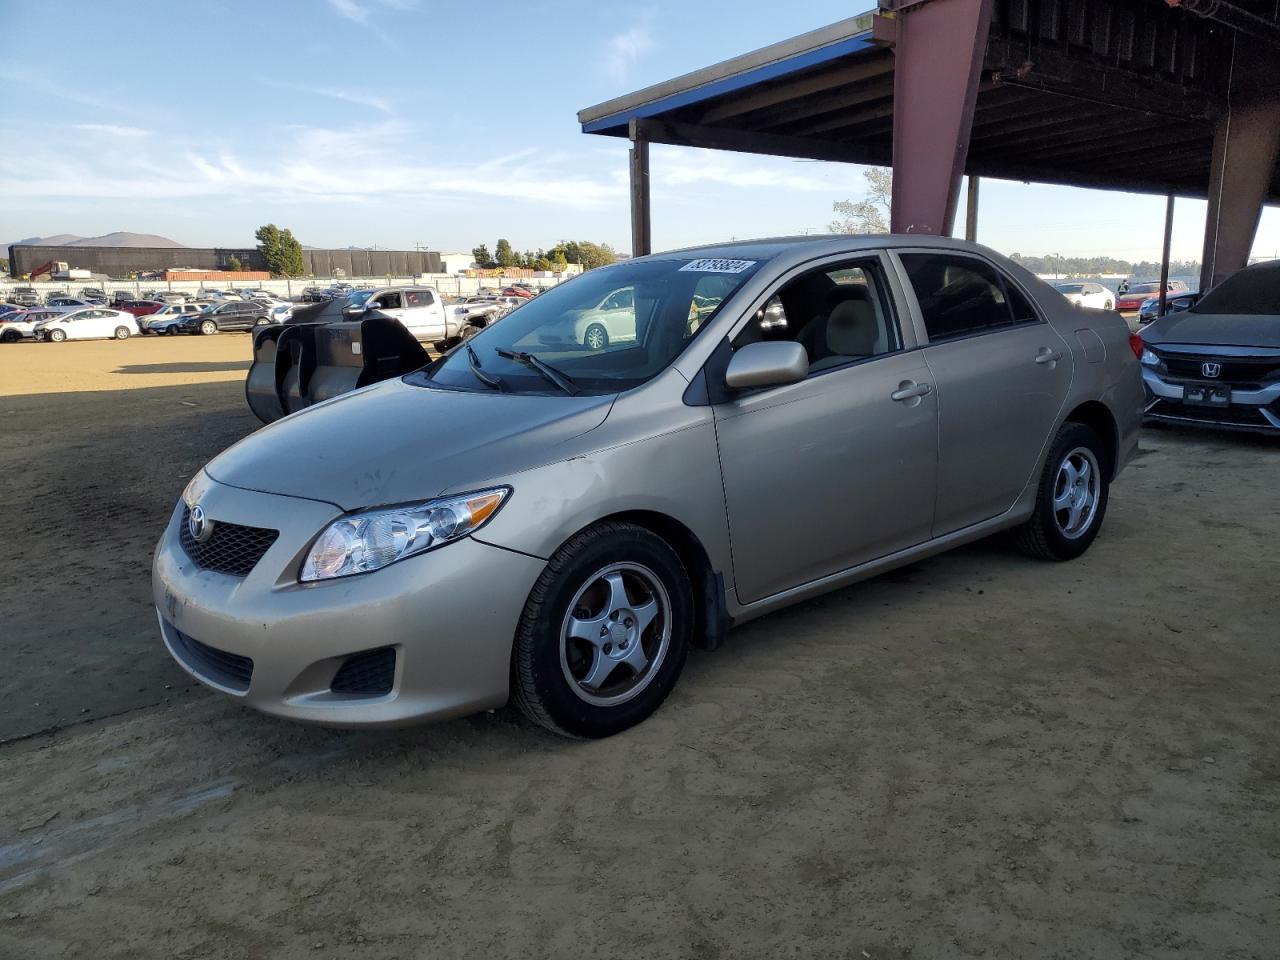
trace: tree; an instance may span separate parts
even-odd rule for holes
[[[498,266],[505,268],[515,266],[516,262],[516,256],[509,241],[503,237],[497,240],[494,255]]]
[[[487,245],[482,244],[471,250],[476,267],[484,269],[491,268],[496,265],[494,260],[488,249]]]
[[[234,272],[240,272],[244,270],[244,266],[242,262],[237,256],[233,254],[229,258],[227,262],[227,270]]]
[[[892,187],[892,172],[889,168],[873,167],[864,171],[864,177],[867,183],[867,193],[861,200],[855,201],[846,200],[833,203],[833,212],[839,216],[829,224],[829,230],[834,233],[852,234],[881,233],[888,232]]]
[[[567,268],[568,262],[562,250],[558,249],[553,249],[550,265],[549,269],[557,273],[563,273]]]
[[[255,234],[258,244],[258,249],[268,269],[273,275],[295,277],[305,274],[305,261],[301,245],[293,235],[289,229],[282,230],[272,223],[259,228]]]
[[[587,241],[581,241],[577,244],[580,257],[579,261],[585,269],[589,269],[614,263],[618,260],[615,252],[609,244],[597,244]]]

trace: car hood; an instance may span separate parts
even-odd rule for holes
[[[414,386],[395,379],[338,397],[279,420],[235,444],[206,465],[206,473],[219,482],[251,490],[324,501],[346,510],[429,499],[462,484],[501,478],[563,457],[560,446],[602,424],[614,401],[613,395],[580,397],[456,391]]]
[[[1280,316],[1240,314],[1204,314],[1191,311],[1181,311],[1156,320],[1142,332],[1143,340],[1154,345],[1169,343],[1273,348],[1280,348]]]

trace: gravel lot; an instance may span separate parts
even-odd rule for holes
[[[606,958],[1273,957],[1280,955],[1280,665],[1277,649],[1280,441],[1160,429],[1143,437],[1144,454],[1117,483],[1103,534],[1087,557],[1066,566],[1028,562],[998,542],[981,543],[746,625],[716,654],[694,653],[673,699],[646,725],[602,744],[553,740],[505,712],[394,734],[309,729],[253,715],[189,683],[161,648],[148,598],[151,546],[187,478],[209,457],[256,426],[241,393],[250,340],[226,333],[212,338],[0,346],[0,538],[11,547],[0,603],[0,957],[602,957]]]

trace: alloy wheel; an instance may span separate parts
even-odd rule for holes
[[[637,563],[621,562],[612,564],[591,575],[576,592],[561,627],[560,658],[562,673],[577,697],[596,706],[615,706],[635,698],[651,683],[661,667],[671,643],[672,609],[668,592],[655,572]]]
[[[1060,533],[1067,539],[1077,539],[1089,530],[1097,513],[1101,483],[1101,472],[1094,452],[1082,446],[1070,450],[1060,463],[1055,479],[1052,504],[1054,520]]]

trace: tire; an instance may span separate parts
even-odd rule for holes
[[[254,327],[257,328],[264,327],[270,324],[270,320],[265,317],[260,317],[255,320]]]
[[[21,334],[15,330],[7,330],[0,334],[0,342],[7,343],[12,343],[19,342],[22,338]]]
[[[1104,303],[1104,309],[1109,311],[1113,309],[1114,305],[1113,301],[1109,300]]]
[[[67,335],[65,331],[60,329],[54,329],[48,333],[48,339],[53,342],[63,342],[67,340]]]
[[[216,334],[218,330],[216,323],[211,320],[206,320],[200,323],[199,329],[200,333],[206,336]]]
[[[593,323],[585,330],[583,344],[592,350],[600,350],[606,348],[609,342],[607,331],[601,324]]]
[[[477,327],[472,324],[468,323],[460,330],[460,343],[466,342],[475,336],[481,328]]]
[[[644,720],[660,706],[676,683],[686,660],[693,623],[693,598],[688,575],[677,553],[662,539],[642,527],[620,522],[603,522],[578,533],[556,552],[532,588],[518,625],[511,666],[511,687],[516,705],[529,719],[553,732],[570,737],[587,739],[611,736]]]
[[[1039,484],[1034,512],[1028,520],[1014,531],[1014,542],[1021,551],[1033,558],[1050,561],[1066,561],[1081,556],[1097,537],[1104,519],[1109,495],[1111,455],[1095,432],[1083,424],[1067,422],[1059,431],[1053,443]]]
[[[114,332],[114,338],[118,340],[126,340],[131,336],[129,329],[124,326],[118,326]]]

